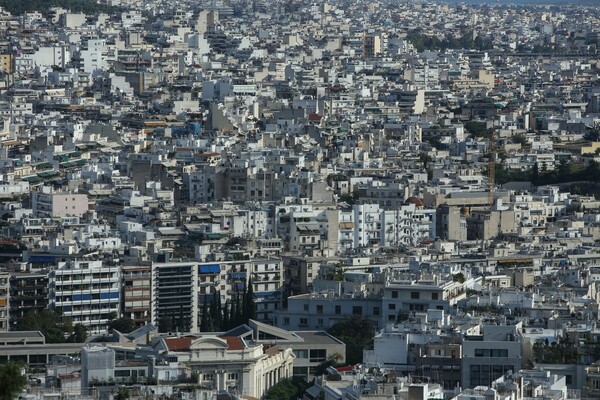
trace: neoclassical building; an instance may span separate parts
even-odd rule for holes
[[[199,383],[210,389],[259,398],[271,387],[283,379],[292,377],[293,369],[294,354],[291,348],[254,342],[238,336],[219,336],[215,334],[203,334],[190,336],[162,338],[162,345],[167,352],[170,360],[186,364],[198,375]]]

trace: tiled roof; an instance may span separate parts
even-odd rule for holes
[[[192,341],[196,339],[196,337],[184,337],[180,338],[165,338],[165,342],[169,351],[185,351],[190,349],[190,345]]]
[[[245,344],[242,340],[241,338],[232,336],[231,336],[220,337],[228,342],[228,350],[242,350],[246,348]]]

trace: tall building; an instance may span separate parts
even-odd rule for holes
[[[49,307],[59,312],[66,317],[70,317],[74,325],[81,324],[87,328],[90,333],[101,333],[105,332],[111,319],[118,317],[121,308],[120,303],[121,298],[120,291],[120,270],[118,266],[104,265],[102,261],[74,261],[59,262],[58,267],[49,273]]]
[[[48,298],[49,294],[48,287],[48,271],[41,271],[39,272],[22,272],[10,274],[10,297],[9,301],[10,307],[10,321],[11,329],[15,329],[18,325],[20,320],[29,312],[35,310],[39,311],[48,308]]]
[[[136,326],[143,326],[151,322],[150,308],[152,284],[151,286],[151,266],[125,266],[122,270],[122,313],[123,317],[130,318],[135,322]]]
[[[212,301],[214,296],[219,294],[222,306],[228,301],[230,302],[243,292],[245,286],[252,282],[256,305],[257,319],[263,322],[272,322],[274,312],[280,308],[284,278],[282,261],[278,258],[259,258],[251,259],[247,253],[240,252],[227,255],[225,261],[199,263],[194,261],[159,263],[152,264],[152,287],[151,320],[153,324],[159,325],[162,317],[169,319],[174,330],[198,332],[204,303]]]
[[[9,327],[9,295],[10,297],[9,288],[9,273],[0,273],[0,331],[8,331]]]

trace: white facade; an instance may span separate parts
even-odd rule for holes
[[[239,337],[221,337],[209,334],[192,340],[189,346],[189,351],[175,351],[168,353],[177,357],[178,361],[189,365],[199,376],[199,383],[204,386],[219,391],[237,391],[242,395],[259,398],[269,389],[281,380],[292,377],[294,356],[291,348],[266,347],[262,344],[250,343]],[[169,342],[180,340],[176,339],[165,339],[168,348],[173,347]]]
[[[87,328],[90,333],[102,333],[106,331],[109,320],[120,313],[120,267],[103,265],[103,261],[70,261],[59,263],[57,269],[51,271],[49,275],[49,299],[50,307],[58,311],[63,315],[72,319],[74,325],[81,324]]]

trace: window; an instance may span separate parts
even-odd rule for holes
[[[323,314],[323,306],[321,305],[317,305],[316,309],[316,313],[319,314]]]
[[[304,304],[303,307],[304,311],[308,311],[309,310],[309,306],[308,304]]]
[[[283,320],[283,324],[285,325],[289,325],[289,317],[284,317]]]
[[[391,293],[391,297],[394,298],[398,298],[398,291],[394,290]]]
[[[308,350],[293,350],[294,355],[295,353],[296,358],[303,359],[307,359],[308,357]]]
[[[396,308],[396,304],[391,303],[393,304],[388,304],[388,310],[395,310]]]
[[[373,315],[375,316],[379,316],[380,314],[380,308],[378,307],[374,307],[373,310]]]
[[[323,319],[321,318],[320,317],[317,321],[317,325],[319,326],[323,326]]]
[[[411,299],[420,299],[420,293],[418,292],[411,292]]]
[[[340,305],[336,305],[335,308],[335,313],[336,315],[340,315],[341,313],[341,307]]]
[[[300,318],[300,326],[307,326],[308,324],[308,319],[306,318]]]
[[[312,349],[310,350],[310,354],[309,361],[312,362],[321,362],[326,361],[326,350],[324,349]]]
[[[358,316],[362,315],[362,307],[360,306],[353,306],[352,311],[352,315]]]
[[[433,294],[432,292],[431,299],[434,300],[438,300],[438,295],[440,295],[436,292],[434,292]]]

